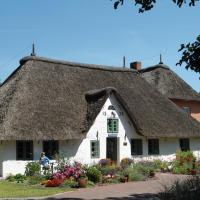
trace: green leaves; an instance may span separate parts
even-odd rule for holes
[[[134,0],[135,4],[135,5],[139,5],[140,6],[139,11],[141,13],[145,12],[146,11],[151,10],[154,6],[154,5],[156,2],[156,0]],[[188,4],[190,6],[195,6],[196,2],[200,1],[198,0],[172,0],[178,7],[182,7],[184,3],[185,4]],[[114,5],[114,9],[117,9],[119,5],[123,5],[124,1],[125,0],[115,0]]]
[[[182,57],[178,63],[175,65],[180,65],[185,64],[185,68],[188,69],[190,69],[196,72],[200,73],[200,34],[196,39],[196,41],[192,43],[185,44],[181,44],[181,48],[180,46],[179,52],[182,52]]]

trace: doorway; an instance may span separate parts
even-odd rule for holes
[[[117,163],[117,159],[118,155],[117,154],[118,151],[117,146],[118,146],[117,137],[108,137],[106,143],[106,157]]]

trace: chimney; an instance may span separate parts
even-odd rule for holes
[[[130,67],[131,69],[140,70],[141,68],[141,62],[135,61],[137,62],[134,62],[130,63]]]

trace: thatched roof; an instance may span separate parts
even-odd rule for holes
[[[178,99],[189,100],[200,101],[200,94],[199,94],[190,86],[174,72],[167,66],[163,64],[159,64],[145,69],[140,70],[140,72],[145,79],[154,87],[160,92],[164,95],[171,99]]]
[[[136,71],[128,69],[82,64],[52,60],[33,56],[22,59],[19,68],[1,85],[0,90],[0,140],[19,140],[23,139],[28,140],[49,140],[47,139],[63,140],[75,138],[84,138],[88,130],[99,113],[109,94],[113,93],[125,109],[133,124],[139,134],[149,137],[190,137],[200,136],[200,123],[195,120],[185,113],[181,111],[178,107],[161,94],[142,78]]]

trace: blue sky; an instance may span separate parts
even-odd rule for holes
[[[126,55],[127,68],[130,62],[138,60],[142,62],[143,67],[153,66],[159,62],[159,54],[162,53],[164,63],[172,69],[196,90],[200,93],[200,75],[187,70],[183,67],[179,67],[175,65],[178,61],[181,55],[177,51],[182,43],[193,41],[200,32],[198,24],[200,17],[200,3],[195,7],[191,8],[187,6],[180,9],[173,4],[171,0],[159,1],[156,6],[152,11],[141,14],[140,15],[131,0],[125,0],[125,4],[117,10],[113,10],[113,3],[109,0],[34,0],[0,0],[0,64],[0,77],[1,83],[19,64],[19,60],[23,57],[31,54],[31,45],[34,40],[36,47],[36,52],[38,56],[48,57],[58,59],[80,62],[118,66],[122,66],[122,58]]]

